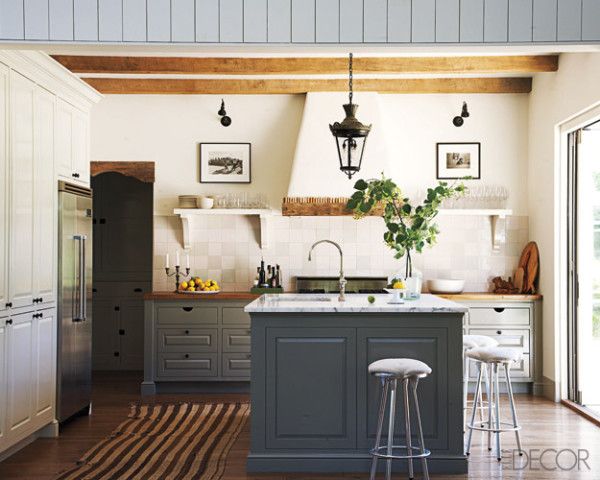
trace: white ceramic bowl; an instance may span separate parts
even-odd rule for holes
[[[429,291],[432,293],[446,293],[450,294],[455,293],[459,293],[463,292],[465,280],[437,279],[430,279],[429,282]]]
[[[199,208],[204,209],[209,209],[213,208],[214,203],[214,199],[211,197],[199,197],[197,201]]]

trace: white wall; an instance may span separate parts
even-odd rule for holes
[[[272,207],[280,209],[282,197],[286,194],[303,109],[304,95],[243,95],[226,97],[227,111],[234,121],[229,128],[221,127],[217,113],[221,97],[206,95],[108,95],[94,110],[92,116],[92,160],[135,160],[156,161],[155,214],[169,214],[176,205],[177,195],[229,192],[260,192],[268,194]],[[472,183],[505,185],[510,188],[509,206],[519,215],[527,215],[527,138],[528,96],[524,94],[493,94],[459,95],[438,94],[434,95],[380,95],[392,161],[391,170],[387,172],[408,194],[435,183],[435,143],[449,141],[480,141],[482,153],[482,180]],[[198,142],[252,142],[252,184],[246,186],[210,185],[198,183]],[[339,108],[326,110],[315,117],[326,134],[321,141],[322,162],[338,165],[333,138],[329,133],[328,123],[344,118],[341,103],[347,101],[345,94],[330,94],[339,99]],[[471,116],[461,128],[453,127],[451,119],[460,112],[463,99],[468,101]],[[326,177],[319,171],[304,171],[308,182],[317,182]],[[345,177],[335,168],[331,174]],[[350,192],[354,181],[346,181]],[[357,93],[357,103],[361,102],[361,95]],[[375,147],[367,142],[367,150]]]
[[[222,97],[206,95],[109,95],[93,110],[91,133],[91,157],[93,161],[156,161],[155,214],[170,214],[177,204],[177,195],[211,194],[255,191],[268,194],[272,205],[279,205],[287,189],[290,168],[303,107],[303,97],[290,95],[263,95],[226,97],[226,109],[233,122],[227,129],[220,125],[218,113]],[[251,142],[252,170],[252,183],[248,185],[219,185],[199,183],[198,158],[198,142],[226,142]]]
[[[565,227],[559,224],[558,197],[561,185],[557,176],[560,158],[555,153],[555,129],[557,125],[582,110],[600,101],[600,54],[573,54],[561,54],[558,73],[537,74],[534,79],[532,93],[530,97],[529,126],[529,164],[528,199],[530,215],[530,234],[532,239],[537,241],[540,251],[541,264],[540,275],[540,289],[544,295],[543,309],[544,325],[543,343],[544,361],[543,375],[558,383],[560,379],[560,363],[561,321],[558,308],[559,296],[556,259],[564,258],[566,253],[560,250],[558,242],[560,228]]]
[[[176,96],[108,95],[94,110],[92,116],[92,160],[138,160],[156,162],[154,289],[171,288],[164,275],[162,255],[181,248],[181,227],[178,218],[170,216],[180,194],[212,194],[224,192],[259,192],[268,194],[272,207],[279,208],[286,193],[304,105],[304,96],[226,96],[227,110],[234,122],[228,129],[221,126],[216,113],[220,105],[220,96]],[[507,222],[506,243],[497,253],[492,251],[489,218],[445,217],[440,219],[441,234],[439,245],[415,259],[415,266],[423,271],[426,278],[464,278],[469,291],[487,291],[491,276],[512,276],[521,250],[527,241],[527,138],[528,96],[523,94],[481,95],[381,95],[382,121],[386,126],[391,163],[387,172],[409,195],[435,183],[436,160],[435,143],[442,141],[479,141],[482,145],[482,180],[472,184],[500,184],[510,188],[509,206],[518,214]],[[193,272],[220,280],[227,290],[247,290],[262,253],[266,261],[283,265],[285,287],[294,288],[293,276],[303,274],[336,275],[338,268],[337,251],[320,248],[314,263],[307,263],[306,256],[311,243],[324,237],[338,240],[344,244],[347,274],[389,275],[402,268],[382,242],[383,226],[381,219],[367,219],[357,223],[351,218],[281,218],[276,220],[269,250],[261,253],[256,242],[258,225],[255,219],[215,217],[197,222],[190,253]],[[248,185],[218,185],[198,183],[198,142],[228,142],[252,142],[252,183]],[[343,119],[342,107],[326,102],[331,108],[316,116],[314,121],[321,123],[324,134],[316,152],[321,152],[320,162],[338,163],[333,139],[328,132],[328,123]],[[308,183],[338,175],[350,192],[354,181],[347,181],[335,167],[328,176],[317,167],[303,169]],[[459,113],[463,100],[468,101],[471,115],[460,129],[452,126],[452,118]],[[332,94],[341,104],[348,99],[344,94]],[[359,93],[357,103],[368,100]],[[321,191],[316,194],[327,195],[329,190]]]

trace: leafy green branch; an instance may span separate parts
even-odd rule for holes
[[[406,277],[412,276],[412,260],[411,253],[415,251],[421,253],[425,247],[434,245],[440,232],[437,225],[433,221],[439,212],[439,208],[444,200],[465,194],[466,188],[464,184],[457,182],[450,185],[446,182],[440,181],[436,187],[428,189],[426,198],[420,205],[412,206],[409,198],[404,196],[401,190],[393,181],[382,174],[381,179],[364,180],[360,179],[354,185],[355,190],[347,204],[347,208],[353,211],[355,218],[360,219],[369,213],[375,208],[381,208],[387,230],[384,234],[384,241],[395,252],[395,258],[400,259],[406,255]]]

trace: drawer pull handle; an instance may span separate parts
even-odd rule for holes
[[[501,307],[494,307],[494,311],[498,313],[500,313],[504,312],[505,308]]]
[[[501,329],[500,331],[499,329],[496,333],[499,335],[503,334],[502,333]]]
[[[246,357],[247,359],[251,359],[251,354],[247,354]]]
[[[185,354],[184,357],[187,359],[189,359],[189,354]]]
[[[185,330],[185,334],[188,335],[189,335],[190,331],[189,333],[189,330]]]
[[[191,312],[193,309],[193,307],[182,307],[182,309],[186,312]]]

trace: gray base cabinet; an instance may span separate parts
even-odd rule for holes
[[[468,469],[463,450],[462,405],[462,313],[406,314],[252,313],[251,447],[247,466],[249,472],[349,472],[368,471],[370,464],[369,450],[374,443],[380,388],[379,382],[368,374],[368,365],[375,360],[392,357],[407,357],[422,360],[431,366],[433,373],[418,384],[426,447],[433,451],[430,465],[432,472],[463,473]],[[401,395],[397,403],[396,444],[404,444],[403,405]],[[399,461],[395,468],[404,468]]]
[[[142,394],[154,394],[161,383],[173,384],[179,382],[248,382],[250,378],[250,318],[243,310],[248,301],[201,299],[163,300],[145,300],[144,369],[144,381],[142,385]]]
[[[489,336],[497,340],[501,346],[516,347],[522,350],[523,354],[522,360],[511,368],[511,375],[516,391],[526,391],[541,396],[543,387],[542,366],[542,305],[541,300],[525,300],[521,301],[507,300],[492,301],[488,300],[456,300],[470,308],[464,320],[464,333],[468,334]],[[477,378],[477,370],[475,362],[471,362],[470,371],[471,391]]]

